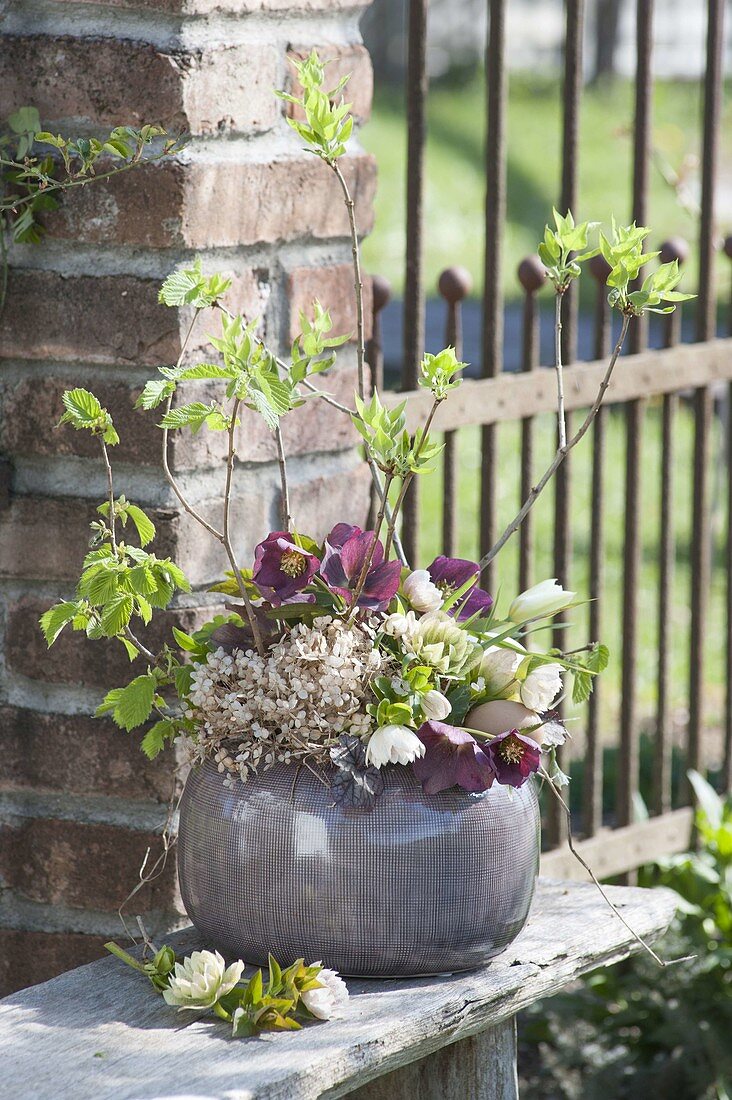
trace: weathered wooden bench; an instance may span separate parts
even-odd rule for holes
[[[350,980],[351,1000],[345,1018],[293,1032],[234,1041],[222,1021],[198,1019],[169,1009],[140,975],[110,956],[0,1001],[0,1059],[4,1095],[17,1100],[277,1100],[307,1100],[348,1095],[363,1100],[506,1100],[517,1097],[515,1013],[599,965],[614,963],[637,950],[639,946],[591,885],[541,880],[527,928],[504,954],[479,971],[421,980]],[[675,906],[671,891],[609,888],[612,899],[639,934],[653,940],[669,925]],[[179,950],[188,951],[200,945],[192,928],[172,938]]]

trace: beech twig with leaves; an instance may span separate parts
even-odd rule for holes
[[[74,139],[42,130],[38,111],[32,107],[22,107],[7,119],[7,131],[0,135],[0,259],[3,268],[0,283],[0,311],[4,305],[7,283],[7,260],[5,234],[8,230],[12,240],[21,243],[40,243],[45,229],[39,217],[58,208],[60,195],[65,191],[108,179],[144,164],[156,162],[179,153],[185,145],[181,137],[169,137],[163,127],[148,124],[138,129],[127,126],[116,127],[103,139],[78,137]],[[100,166],[111,161],[113,166],[100,171]],[[166,139],[156,149],[152,146],[161,139]]]

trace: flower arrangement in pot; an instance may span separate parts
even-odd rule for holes
[[[568,733],[554,708],[569,676],[575,701],[584,701],[607,662],[607,649],[596,641],[573,653],[536,648],[535,632],[575,603],[575,595],[548,579],[501,608],[479,579],[596,416],[631,320],[646,310],[668,311],[680,297],[676,264],[662,264],[637,287],[647,228],[615,226],[590,247],[593,226],[556,214],[539,251],[555,290],[559,323],[562,297],[586,260],[601,250],[608,264],[609,300],[622,316],[621,332],[597,395],[581,427],[566,438],[561,360],[557,341],[558,450],[513,521],[480,562],[438,556],[426,569],[410,569],[399,541],[399,515],[411,480],[430,471],[440,448],[430,433],[438,409],[459,384],[462,367],[451,347],[423,357],[419,381],[430,405],[422,427],[412,428],[405,405],[386,402],[366,385],[360,257],[353,202],[340,165],[353,124],[341,88],[326,89],[324,64],[314,54],[295,65],[302,91],[291,126],[340,182],[351,226],[357,317],[358,390],[350,407],[333,398],[320,379],[348,337],[332,335],[329,312],[316,301],[285,361],[259,336],[257,322],[226,309],[229,280],[195,265],[172,272],[159,291],[162,303],[191,311],[188,338],[203,316],[217,325],[208,362],[191,361],[186,340],[177,363],[146,384],[136,405],[159,412],[165,475],[182,506],[225,553],[230,572],[213,590],[225,595],[227,610],[190,635],[175,628],[173,642],[153,651],[139,636],[154,614],[190,587],[178,565],[147,550],[155,528],[143,511],[115,491],[109,452],[119,439],[111,418],[95,397],[81,388],[65,393],[63,421],[98,438],[108,478],[108,498],[100,507],[75,597],[52,607],[40,620],[49,646],[67,625],[94,638],[116,638],[145,670],[108,693],[99,709],[127,731],[149,724],[141,748],[152,758],[173,742],[192,766],[180,804],[178,859],[183,902],[206,942],[226,954],[261,965],[271,950],[285,960],[316,958],[345,974],[426,974],[474,967],[506,947],[527,919],[538,866],[539,816],[534,776],[560,788],[566,781],[554,754]],[[362,442],[375,489],[375,522],[366,530],[361,516],[346,516],[319,541],[299,530],[289,488],[281,421],[308,401],[325,401],[351,420]],[[231,517],[237,428],[242,407],[260,413],[276,440],[281,482],[281,527],[258,543],[251,563],[240,562]],[[223,513],[218,521],[204,517],[188,499],[169,466],[171,432],[222,432],[226,445]],[[200,963],[223,982],[223,961]],[[186,399],[202,383],[209,401]],[[318,980],[303,970],[300,984]]]

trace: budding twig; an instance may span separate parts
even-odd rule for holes
[[[566,423],[564,394],[562,353],[561,344],[562,324],[561,315],[563,296],[563,291],[557,291],[555,295],[555,368],[557,383],[558,422],[558,437],[560,450],[566,446]]]
[[[355,219],[355,205],[348,186],[337,160],[326,161],[334,172],[341,186],[348,215],[350,229],[357,317],[357,355],[358,377],[358,391],[360,399],[365,400],[365,349],[364,326],[363,291],[358,234]]]
[[[692,955],[666,961],[661,958],[641,936],[637,933],[612,901],[591,868],[575,848],[573,837],[571,817],[571,811],[552,781],[548,773],[542,768],[539,772],[542,778],[546,780],[552,793],[564,809],[567,820],[567,842],[570,852],[587,872],[596,887],[607,904],[645,952],[663,969],[675,964],[689,961],[696,957]]]
[[[622,328],[594,402],[579,429],[565,445],[557,450],[552,461],[536,485],[532,488],[519,512],[508,525],[498,540],[481,559],[479,564],[481,571],[494,559],[508,540],[518,529],[540,495],[568,454],[584,436],[597,415],[625,340],[630,320],[630,314],[624,314]]]

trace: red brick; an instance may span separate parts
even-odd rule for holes
[[[159,281],[125,276],[64,276],[54,272],[14,269],[10,275],[3,324],[0,330],[0,355],[31,359],[53,358],[72,359],[80,358],[88,362],[154,366],[174,362],[180,350],[180,324],[177,312],[157,303]]]
[[[27,818],[17,824],[0,826],[0,875],[6,888],[12,889],[29,901],[109,912],[115,912],[139,880],[139,872],[149,847],[153,861],[162,850],[161,836],[156,833],[121,828],[115,825],[83,823],[49,818]],[[135,896],[136,910],[173,908],[178,902],[175,859],[172,853],[162,873],[152,882],[143,887]],[[161,826],[164,822],[165,810],[161,806]]]
[[[70,932],[54,933],[5,929],[0,931],[0,996],[5,996],[31,985],[46,981],[66,971],[107,956],[104,946],[106,937]]]
[[[330,312],[333,325],[333,332],[341,335],[349,333],[355,341],[357,329],[357,319],[353,269],[350,263],[323,267],[299,267],[289,271],[288,296],[290,308],[290,340],[300,332],[299,311],[311,314],[313,300],[317,298]],[[370,277],[363,275],[363,284],[365,338],[369,337],[371,332],[372,310],[371,283]]]
[[[22,676],[49,683],[76,684],[98,689],[102,695],[111,687],[124,684],[145,667],[141,658],[131,665],[120,643],[114,640],[88,640],[82,633],[65,631],[49,651],[38,625],[38,619],[52,601],[26,596],[10,607],[7,618],[5,648],[8,667]],[[221,606],[158,612],[144,632],[144,640],[154,652],[169,639],[172,624],[189,631],[197,629],[200,624],[223,610]]]
[[[156,423],[161,417],[155,413],[133,412],[134,402],[142,387],[121,381],[109,381],[101,370],[98,377],[90,379],[80,374],[76,377],[33,373],[24,378],[0,380],[0,451],[17,456],[77,456],[101,460],[99,441],[86,432],[76,431],[68,426],[57,427],[63,410],[62,395],[65,390],[81,385],[93,391],[118,425],[121,438],[120,444],[112,451],[113,462],[133,463],[138,466],[161,466],[161,432]]]
[[[30,788],[82,795],[99,794],[132,799],[152,798],[167,802],[171,796],[173,785],[170,754],[156,761],[149,761],[141,751],[137,734],[128,734],[116,727],[111,720],[79,715],[51,714],[22,707],[4,706],[0,708],[0,782],[4,788]]]
[[[112,365],[160,366],[174,364],[180,352],[182,339],[189,322],[189,314],[159,304],[158,296],[161,280],[122,275],[63,275],[56,272],[16,269],[10,275],[3,324],[0,328],[0,356],[28,359],[54,358]],[[263,290],[259,279],[267,277],[258,271],[235,274],[234,284],[226,297],[233,309],[242,310],[249,316],[256,315],[262,302]],[[196,356],[204,346],[210,355],[206,332],[213,330],[210,324],[200,323],[189,346],[189,356]]]
[[[91,243],[111,242],[157,248],[180,246],[195,248],[274,243],[304,236],[318,240],[347,236],[350,229],[339,183],[329,168],[313,157],[296,156],[268,161],[195,160],[195,150],[188,163],[169,161],[143,167],[68,194],[60,209],[45,218],[49,236]],[[376,174],[375,158],[365,153],[346,157],[341,164],[354,198],[359,232],[365,234],[372,229]]]
[[[225,132],[247,133],[269,129],[278,119],[281,107],[273,92],[279,73],[279,53],[275,46],[244,44],[192,51],[160,51],[148,43],[107,37],[35,36],[7,38],[0,62],[0,74],[6,114],[31,101],[38,108],[43,124],[55,126],[63,120],[79,121],[109,128],[119,125],[161,124],[171,133],[215,134]]]
[[[305,482],[298,483],[295,508],[295,517],[298,528],[320,541],[338,522],[347,522],[365,526],[369,505],[369,494],[371,481],[369,469],[364,463],[349,470],[317,477]]]
[[[315,45],[321,60],[329,62],[326,71],[326,84],[328,89],[334,88],[344,76],[350,76],[348,83],[340,94],[352,105],[352,113],[355,119],[365,122],[370,116],[373,93],[373,70],[369,53],[363,45],[357,44],[344,45],[329,43],[319,43]],[[298,60],[306,58],[313,48],[312,44],[303,45],[298,44],[290,46],[290,56]],[[289,91],[298,98],[302,93],[302,88],[293,68]],[[288,103],[288,113],[292,118],[304,119],[303,110]]]
[[[74,581],[78,578],[82,562],[89,549],[89,522],[99,519],[96,500],[18,495],[14,495],[0,527],[0,576],[22,577],[26,579],[57,581]],[[155,551],[160,558],[179,556],[181,532],[187,525],[177,511],[147,508],[147,513],[156,526]],[[130,543],[136,545],[138,541],[134,527],[128,525],[127,529],[118,528],[118,536],[129,534]]]

